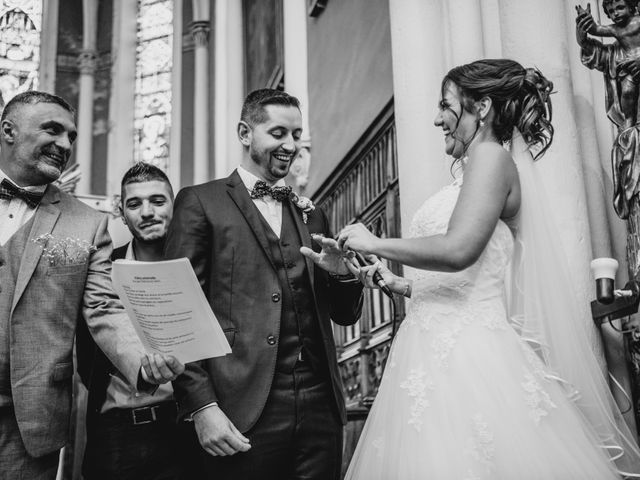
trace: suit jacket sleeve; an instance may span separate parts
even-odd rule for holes
[[[209,277],[210,262],[209,255],[211,244],[211,228],[204,212],[201,202],[192,189],[188,188],[179,191],[174,204],[174,212],[171,224],[169,228],[165,248],[165,259],[189,258],[192,266],[202,288],[207,291],[206,284]],[[191,362],[185,366],[185,372],[173,382],[175,396],[180,406],[181,415],[186,415],[207,404],[218,400],[207,371],[203,368],[204,362]]]
[[[363,285],[359,282],[341,282],[329,276],[328,282],[329,292],[329,313],[332,320],[336,323],[343,326],[351,325],[357,322],[361,315],[363,302]],[[327,237],[333,237],[327,217],[323,211],[319,210],[323,226],[324,235]]]
[[[330,315],[333,321],[338,324],[344,326],[352,325],[357,322],[361,315],[363,302],[363,285],[359,282],[353,282],[349,283],[341,282],[329,277],[329,289],[331,302],[330,307]]]
[[[111,279],[111,262],[110,257],[112,250],[111,239],[107,231],[107,218],[105,215],[98,225],[93,244],[98,249],[90,255],[87,277],[84,291],[82,312],[88,328],[97,344],[126,379],[132,387],[136,388],[141,364],[140,359],[144,354],[145,350],[112,286]]]

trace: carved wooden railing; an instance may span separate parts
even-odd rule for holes
[[[385,237],[400,237],[398,174],[396,140],[393,106],[390,102],[314,197],[315,203],[325,210],[330,220],[332,231],[337,232],[346,225],[361,221],[377,235]],[[390,300],[377,290],[366,290],[362,317],[356,325],[349,327],[335,327],[334,332],[339,357],[339,361],[348,409],[354,411],[363,406],[368,406],[377,392],[389,349],[392,310]],[[396,315],[399,322],[404,316],[404,302],[399,298]],[[401,274],[401,266],[390,261],[387,266],[394,272]]]

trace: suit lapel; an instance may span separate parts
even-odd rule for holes
[[[234,171],[229,178],[227,184],[229,186],[228,193],[248,223],[254,234],[258,242],[262,248],[273,268],[276,268],[271,252],[263,221],[260,213],[250,197],[246,187],[237,172],[238,171]]]
[[[42,245],[33,241],[36,238],[41,235],[52,232],[54,226],[60,214],[60,210],[56,204],[59,202],[59,192],[52,187],[48,187],[47,191],[40,204],[37,208],[34,214],[34,221],[23,253],[17,278],[13,300],[12,311],[17,304],[32,276],[43,252]]]
[[[312,243],[313,241],[309,232],[307,225],[303,222],[301,212],[289,200],[284,203],[285,208],[289,208],[299,235],[303,246],[310,248],[312,248]],[[311,288],[314,292],[314,277],[315,279],[314,270],[315,266],[314,262],[304,255],[304,258],[310,278]]]

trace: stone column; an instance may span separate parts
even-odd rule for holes
[[[540,0],[536,2],[515,2],[507,0],[499,0],[503,55],[520,62],[526,67],[537,66],[548,78],[553,79],[555,91],[563,93],[553,95],[553,121],[556,133],[552,147],[539,162],[551,205],[555,206],[555,220],[560,230],[560,237],[568,257],[570,269],[581,304],[585,307],[584,318],[589,320],[591,316],[587,311],[593,288],[589,268],[592,257],[591,243],[587,240],[591,236],[584,182],[584,172],[574,116],[573,91],[569,66],[571,62],[568,56],[569,48],[566,34],[564,3],[553,0]],[[530,40],[536,38],[535,43]]]
[[[311,139],[309,123],[308,71],[307,64],[307,17],[306,4],[298,0],[283,0],[284,52],[285,91],[299,99],[302,113],[303,131],[302,141],[303,147],[291,168],[291,174],[294,178],[296,186],[302,189],[307,185],[310,163]]]
[[[107,175],[107,195],[119,194],[121,179],[123,175],[133,162],[134,144],[134,114],[136,67],[137,21],[137,2],[128,0],[115,0],[114,5],[114,33],[112,45],[113,56],[112,77],[112,94],[110,99],[109,116],[108,154]]]
[[[441,43],[444,37],[442,0],[389,0],[395,110],[399,176],[401,198],[401,219],[403,237],[408,234],[411,218],[419,206],[431,195],[452,179],[449,170],[450,160],[444,155],[444,139],[442,133],[433,126],[442,78],[446,71],[446,61]]]
[[[215,178],[220,178],[226,176],[240,163],[242,156],[242,149],[237,137],[236,128],[245,94],[243,68],[244,56],[242,34],[243,30],[241,1],[233,0],[216,0],[215,11],[215,111],[214,131],[215,145]]]
[[[59,0],[47,0],[43,5],[42,23],[40,49],[39,84],[39,89],[50,93],[54,93],[55,87],[56,60],[57,54],[57,44],[59,9]]]
[[[449,0],[444,2],[445,16],[448,20],[447,24],[449,33],[448,37],[450,45],[450,50],[451,54],[449,67],[470,62],[484,57],[484,44],[482,16],[480,0]]]
[[[484,49],[484,55],[488,58],[502,58],[502,54],[501,35],[498,9],[499,10],[498,0],[480,0],[480,9],[482,20],[482,30]]]
[[[83,0],[83,47],[78,58],[78,63],[80,72],[79,85],[79,96],[77,117],[78,131],[76,150],[76,158],[81,171],[81,176],[76,189],[77,194],[91,194],[92,166],[93,115],[94,77],[96,66],[96,40],[98,4],[97,0]]]
[[[193,0],[193,20],[189,26],[192,35],[194,39],[194,155],[194,184],[202,183],[210,180],[208,146],[208,90],[209,86],[208,63],[208,40],[210,28],[209,13],[209,0]]]
[[[182,160],[181,151],[182,129],[182,77],[183,27],[183,0],[175,0],[173,7],[173,55],[172,57],[173,67],[171,75],[171,120],[170,143],[170,154],[168,171],[166,172],[173,187],[176,192],[181,188],[181,164]]]

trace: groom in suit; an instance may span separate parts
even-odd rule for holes
[[[242,163],[229,177],[182,190],[177,197],[165,250],[167,258],[188,257],[231,346],[232,354],[186,365],[185,373],[174,380],[174,390],[183,416],[193,419],[206,459],[208,479],[310,479],[327,480],[339,478],[342,452],[342,429],[346,416],[330,319],[341,325],[351,325],[359,319],[362,303],[362,285],[349,274],[340,250],[330,234],[326,215],[284,187],[284,179],[299,151],[302,125],[298,100],[282,91],[264,89],[251,92],[245,100],[237,132],[244,151]]]
[[[174,357],[144,356],[144,349],[111,286],[110,276],[112,244],[106,229],[108,218],[52,185],[66,166],[76,134],[73,109],[62,98],[42,92],[30,91],[15,96],[5,107],[0,118],[0,479],[55,479],[60,448],[67,442],[70,419],[73,366],[73,344],[78,316],[83,315],[92,335],[129,384],[141,391],[154,391],[159,383],[168,382],[185,369]]]

